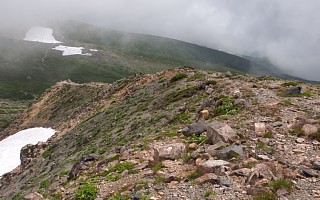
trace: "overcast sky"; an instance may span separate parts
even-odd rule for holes
[[[73,19],[120,30],[157,35],[174,38],[241,55],[254,55],[269,58],[273,63],[295,75],[314,80],[320,80],[320,0],[240,0],[163,0],[159,1],[145,0],[11,0],[0,3],[0,24],[3,29],[7,29],[12,26],[36,25],[48,20],[63,19]]]

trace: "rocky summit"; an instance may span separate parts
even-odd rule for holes
[[[3,175],[0,182],[0,199],[108,199],[112,200],[129,199],[141,200],[184,199],[252,199],[256,200],[279,199],[285,200],[298,199],[320,199],[320,142],[320,86],[294,81],[287,81],[269,77],[257,77],[197,70],[190,68],[177,68],[153,74],[132,76],[118,81],[112,84],[94,83],[79,84],[68,81],[58,83],[49,89],[0,134],[2,139],[23,129],[34,127],[53,127],[57,132],[48,142],[25,146],[21,151],[21,165],[9,173]]]

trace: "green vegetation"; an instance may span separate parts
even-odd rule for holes
[[[311,97],[315,94],[308,92],[303,92],[305,93],[293,94],[289,94],[283,96],[287,97]]]
[[[264,133],[263,136],[265,138],[273,138],[273,135],[271,131],[268,131]]]
[[[156,179],[155,180],[154,183],[157,184],[165,183],[165,178],[158,176],[154,178]]]
[[[50,181],[48,180],[46,180],[40,183],[40,189],[48,189],[50,186]]]
[[[134,163],[128,162],[123,162],[121,163],[120,163],[110,168],[106,171],[100,174],[102,176],[108,176],[111,172],[115,172],[122,173],[123,171],[132,169],[135,165]]]
[[[177,74],[169,80],[171,81],[169,82],[173,83],[186,78],[188,77],[188,75],[183,73],[179,73]]]
[[[320,141],[320,132],[315,132],[317,133],[313,133],[308,136],[309,139],[311,140],[315,140]]]
[[[268,153],[273,154],[275,151],[273,148],[267,145],[261,141],[258,141],[256,147],[256,148],[264,151]]]
[[[216,85],[217,83],[217,81],[213,80],[207,80],[206,83],[206,85]]]
[[[113,174],[115,175],[110,175],[106,176],[106,178],[108,181],[112,181],[113,182],[118,180],[122,178],[122,175],[118,174]]]
[[[213,191],[209,190],[208,190],[204,193],[204,197],[209,198],[207,197],[214,196],[217,194]]]
[[[205,174],[199,171],[194,171],[194,172],[187,176],[187,179],[190,181],[198,178],[204,175]]]
[[[234,115],[238,114],[241,110],[241,107],[234,104],[234,98],[229,97],[225,96],[221,96],[219,99],[219,100],[214,111],[215,116],[226,115]]]
[[[288,190],[286,191],[291,191],[293,188],[293,183],[289,180],[283,179],[285,178],[281,178],[274,181],[270,182],[269,183],[268,185],[271,189],[272,187],[272,190],[276,192],[278,190],[282,188]]]
[[[174,116],[172,120],[170,120],[170,123],[183,123],[181,124],[191,123],[192,121],[192,117],[190,113],[188,112],[183,112],[185,113],[181,113]]]
[[[300,84],[301,84],[301,82],[289,81],[291,82],[287,82],[280,85],[284,87],[296,86]]]
[[[155,163],[154,163],[152,167],[152,171],[155,173],[160,170],[163,166],[162,162],[160,161]]]
[[[255,195],[254,194],[253,200],[277,200],[277,198],[275,194],[271,192],[261,192],[259,193]]]
[[[128,196],[124,196],[117,194],[115,194],[111,197],[107,199],[110,200],[128,200],[131,198]]]
[[[75,195],[75,199],[78,200],[92,200],[96,199],[98,193],[98,189],[94,184],[89,181],[87,181],[83,183],[81,187],[76,190]]]
[[[193,142],[198,144],[199,145],[200,145],[206,142],[207,140],[207,139],[206,135],[202,134],[198,135],[192,135],[192,136],[188,141],[188,143],[193,143]]]

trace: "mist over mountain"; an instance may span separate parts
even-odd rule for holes
[[[1,32],[11,35],[13,31],[21,35],[17,28],[27,29],[35,25],[45,25],[52,21],[70,19],[81,21],[118,30],[169,37],[228,52],[233,54],[267,58],[275,65],[280,67],[288,73],[303,78],[315,80],[320,80],[319,56],[320,48],[317,44],[320,39],[320,18],[317,10],[320,2],[315,0],[311,0],[302,5],[299,0],[269,1],[260,1],[250,0],[240,3],[234,0],[226,1],[209,0],[197,1],[192,0],[184,1],[180,0],[155,2],[140,0],[134,2],[109,0],[79,1],[72,0],[66,1],[59,0],[55,1],[50,0],[42,1],[38,0],[26,1],[13,0],[2,3],[0,10],[0,17],[6,20],[0,20]]]

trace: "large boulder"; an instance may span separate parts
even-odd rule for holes
[[[195,135],[199,135],[207,130],[207,127],[208,123],[195,123],[187,125],[187,127],[183,128],[181,131],[182,134],[186,136],[191,136],[195,134]]]
[[[186,153],[186,149],[185,144],[181,143],[172,143],[174,144],[161,145],[157,145],[153,147],[154,151],[154,155],[153,157],[154,161],[167,160],[174,160],[180,158]]]
[[[291,95],[300,94],[302,89],[300,86],[294,86],[296,87],[291,87],[286,89],[284,92],[285,95]]]
[[[214,144],[221,141],[223,142],[230,143],[235,141],[238,137],[236,134],[236,132],[227,124],[220,122],[213,122],[209,124],[208,123],[206,135],[209,143]]]
[[[223,160],[219,160],[209,159],[209,160],[199,163],[198,168],[199,171],[205,173],[212,173],[219,174],[223,172],[225,166],[229,165],[229,162]]]

